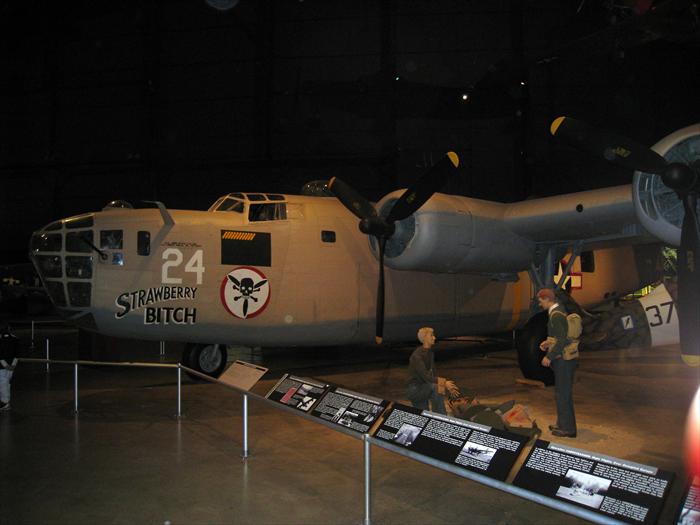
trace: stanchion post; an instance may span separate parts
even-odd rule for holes
[[[78,363],[74,363],[74,413],[78,414]]]
[[[45,342],[46,358],[47,362],[46,363],[46,372],[50,372],[50,362],[49,364],[50,356],[50,343],[48,338],[46,338]]]
[[[35,348],[34,340],[35,332],[35,322],[33,319],[31,322],[31,337],[30,348],[33,349]]]
[[[371,462],[370,449],[371,445],[368,434],[363,434],[364,456],[364,516],[363,525],[370,525],[371,521],[370,511],[371,503]]]
[[[180,418],[181,416],[181,368],[179,363],[178,362],[177,373],[177,378],[178,384],[177,382],[178,387],[177,390],[178,394],[177,401],[177,417]]]
[[[163,341],[161,341],[159,342],[160,346],[160,355],[161,357],[165,355],[165,342]]]
[[[245,461],[249,457],[248,444],[248,397],[246,393],[243,396],[243,450],[241,456]]]

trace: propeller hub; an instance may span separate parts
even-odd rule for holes
[[[685,193],[698,188],[698,177],[694,170],[685,164],[673,163],[667,167],[662,176],[663,183],[668,187],[678,192]]]
[[[359,228],[362,233],[380,238],[380,237],[387,238],[391,237],[394,233],[395,229],[395,224],[392,222],[386,222],[382,217],[371,217],[362,219],[359,224]]]

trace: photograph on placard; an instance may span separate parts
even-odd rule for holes
[[[371,422],[375,419],[378,413],[382,411],[384,407],[380,405],[372,405],[368,412],[363,421],[366,423]]]
[[[688,509],[683,509],[680,516],[678,521],[678,525],[700,525],[700,511],[696,510]]]
[[[403,445],[407,447],[413,443],[420,432],[422,428],[406,423],[404,423],[399,429],[394,438],[394,442],[398,444]]]
[[[332,422],[338,422],[345,411],[347,407],[339,407],[336,412],[331,419]]]
[[[565,475],[566,484],[559,487],[556,494],[559,497],[593,508],[599,508],[612,481],[608,479],[596,476],[575,470],[569,469]]]
[[[338,424],[348,427],[350,427],[353,421],[358,417],[357,413],[346,410],[343,415],[338,421]]]
[[[292,398],[297,391],[298,387],[296,386],[291,386],[279,401],[283,404],[289,404],[292,399]]]
[[[467,441],[459,454],[487,463],[490,462],[494,456],[497,450],[478,443]]]
[[[298,403],[297,408],[303,411],[308,411],[311,407],[316,399],[316,398],[309,396],[304,396],[300,402]]]

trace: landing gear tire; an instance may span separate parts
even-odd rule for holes
[[[541,361],[545,354],[539,349],[539,345],[547,336],[547,325],[548,317],[546,312],[540,312],[531,318],[525,326],[516,332],[515,345],[517,350],[519,367],[525,378],[534,380],[541,381],[547,386],[553,385],[555,381],[553,372],[550,368],[542,366]]]
[[[226,367],[227,361],[227,349],[226,345],[220,344],[187,344],[183,353],[182,362],[183,365],[196,371],[214,378],[219,377]],[[195,380],[201,380],[201,378],[192,374],[187,374]]]

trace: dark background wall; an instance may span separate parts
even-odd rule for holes
[[[305,181],[339,175],[373,199],[413,180],[448,149],[455,149],[462,159],[461,172],[446,191],[502,201],[626,183],[632,175],[556,144],[548,138],[549,121],[563,112],[627,134],[649,145],[672,130],[698,121],[697,12],[683,2],[668,2],[675,10],[649,30],[648,2],[557,0],[421,1],[241,0],[224,12],[202,1],[152,1],[66,2],[0,1],[1,59],[0,152],[2,245],[0,264],[26,261],[27,239],[33,230],[54,219],[101,208],[112,199],[164,201],[171,208],[205,209],[221,194],[236,191],[298,192]],[[490,71],[488,67],[505,58],[528,67]]]

